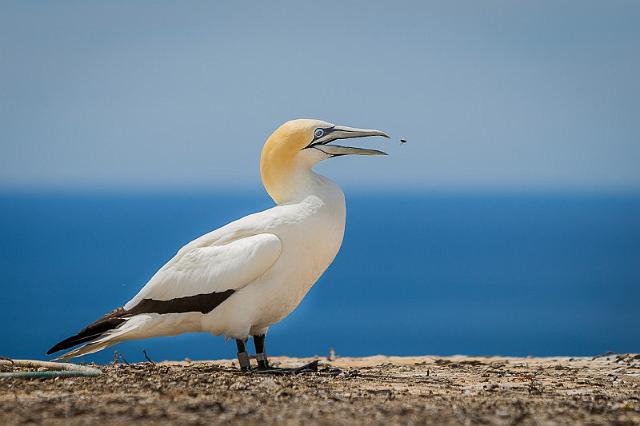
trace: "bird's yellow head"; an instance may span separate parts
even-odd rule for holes
[[[363,155],[386,155],[383,151],[328,144],[334,141],[340,139],[376,136],[390,137],[385,133],[378,130],[353,128],[344,126],[338,126],[324,121],[311,119],[295,119],[287,122],[280,126],[267,140],[262,150],[260,167],[263,183],[267,191],[277,204],[284,201],[290,191],[297,172],[310,170],[316,163],[325,159],[334,157],[354,154]]]

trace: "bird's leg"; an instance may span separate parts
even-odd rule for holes
[[[251,369],[250,359],[249,355],[246,350],[245,340],[236,339],[237,351],[237,356],[239,363],[241,371],[250,371]]]
[[[270,366],[265,349],[265,334],[253,336],[254,343],[256,351],[256,357],[258,364],[257,372],[261,373],[282,374],[294,374],[306,372],[316,372],[318,369],[318,362],[317,360],[297,368],[288,368],[274,367]]]
[[[256,352],[256,358],[258,365],[258,370],[264,370],[269,368],[267,356],[265,349],[265,334],[253,336],[254,344]]]

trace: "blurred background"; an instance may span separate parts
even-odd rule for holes
[[[284,121],[301,117],[318,118],[339,124],[384,129],[395,139],[367,143],[390,154],[383,158],[338,158],[317,167],[346,190],[348,219],[344,245],[337,259],[293,314],[270,330],[269,353],[303,356],[326,354],[330,346],[340,355],[399,354],[591,355],[607,351],[640,352],[640,20],[640,3],[631,1],[551,1],[527,3],[502,1],[420,2],[123,2],[65,2],[2,1],[0,9],[0,355],[41,359],[48,347],[125,302],[186,242],[243,215],[273,205],[262,189],[258,169],[260,148],[267,136]],[[116,349],[130,361],[143,360],[143,348],[155,359],[233,358],[236,346],[220,337],[193,334],[121,344],[84,360],[108,362]]]

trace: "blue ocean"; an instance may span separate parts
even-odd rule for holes
[[[640,196],[635,195],[378,193],[347,192],[348,214],[345,242],[336,260],[291,316],[271,328],[267,344],[269,353],[299,356],[326,355],[330,347],[340,355],[361,356],[375,354],[591,355],[606,352],[640,352]],[[259,192],[177,194],[3,193],[0,199],[0,356],[46,359],[45,350],[107,312],[124,304],[183,243],[248,213],[270,207],[271,201]],[[235,342],[203,333],[123,343],[83,360],[109,362],[115,349],[131,362],[143,360],[143,348],[156,360],[234,358]]]

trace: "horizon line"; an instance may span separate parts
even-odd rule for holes
[[[506,186],[464,186],[406,185],[381,185],[377,187],[370,185],[343,185],[342,190],[348,193],[378,194],[385,195],[391,192],[397,195],[405,194],[462,195],[583,195],[624,196],[640,196],[640,188],[628,187],[545,186],[540,185]],[[240,193],[241,194],[261,194],[268,198],[269,196],[261,185],[238,185],[234,186],[198,185],[175,185],[163,187],[155,186],[132,186],[106,185],[95,186],[91,185],[83,186],[78,185],[6,186],[0,185],[0,195],[108,195],[195,195]]]

